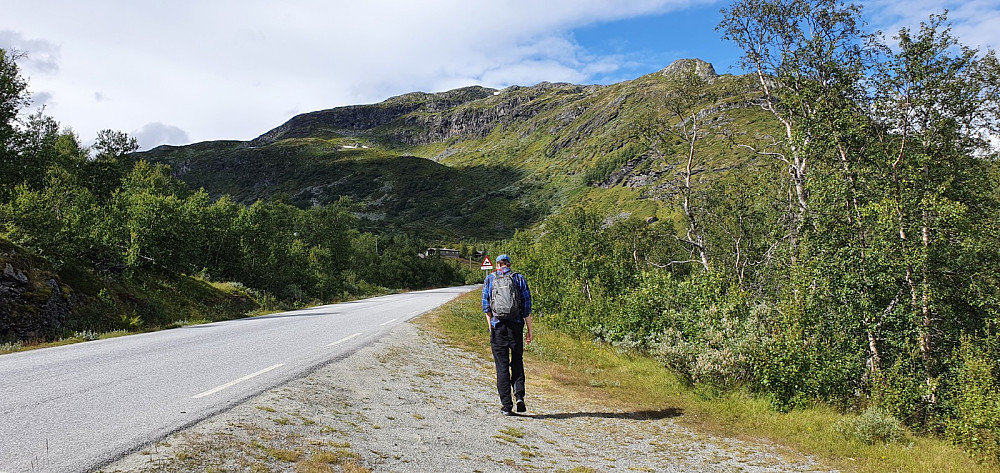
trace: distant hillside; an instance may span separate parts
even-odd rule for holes
[[[177,177],[218,197],[226,193],[243,202],[279,197],[301,206],[320,205],[348,196],[363,205],[358,214],[375,230],[400,231],[439,239],[502,238],[538,222],[554,210],[581,200],[615,215],[622,213],[670,218],[676,211],[671,200],[680,181],[678,166],[688,148],[680,142],[653,145],[640,131],[653,121],[666,128],[678,123],[663,107],[661,98],[670,93],[681,73],[696,72],[704,81],[712,99],[698,104],[701,118],[717,127],[716,136],[701,141],[698,146],[704,161],[697,171],[701,181],[740,162],[734,148],[722,142],[722,133],[750,133],[760,128],[760,112],[746,105],[740,77],[716,75],[711,65],[699,60],[681,60],[660,72],[609,86],[542,83],[531,87],[514,86],[502,90],[468,87],[436,94],[410,93],[375,104],[350,106],[302,114],[248,142],[224,141],[199,143],[180,147],[162,146],[138,155],[144,159],[170,164]]]

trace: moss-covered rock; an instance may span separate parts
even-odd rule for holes
[[[5,241],[0,241],[0,305],[0,342],[48,340],[58,337],[65,329],[67,321],[72,317],[74,294],[71,288],[60,281],[58,275],[35,265],[27,253]]]

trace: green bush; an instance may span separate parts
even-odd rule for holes
[[[973,346],[967,337],[963,342],[961,350],[961,365],[958,369],[954,399],[955,414],[948,419],[945,431],[948,438],[971,455],[981,460],[1000,460],[1000,387],[994,374],[998,368],[995,358],[983,356],[981,350]]]
[[[700,383],[718,387],[731,387],[745,384],[754,378],[754,363],[755,353],[764,342],[766,335],[760,330],[761,322],[756,312],[741,316],[735,311],[712,307],[700,313],[697,336],[687,336],[675,327],[671,326],[664,331],[655,354],[664,364],[683,376],[691,383]],[[723,311],[727,315],[720,316]]]
[[[927,389],[921,376],[922,372],[921,361],[915,349],[913,353],[905,353],[894,361],[892,365],[875,374],[872,379],[869,398],[870,404],[881,408],[898,418],[904,420],[907,425],[916,426],[922,424],[927,415],[926,403],[924,399]]]
[[[866,444],[873,445],[877,443],[886,444],[892,442],[898,442],[904,438],[904,431],[899,421],[885,410],[877,407],[869,407],[859,415],[846,417],[834,424],[833,429],[849,438]]]

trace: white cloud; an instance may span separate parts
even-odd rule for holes
[[[4,3],[3,20],[18,31],[0,30],[0,45],[17,42],[24,49],[34,48],[29,87],[49,93],[46,111],[87,139],[101,129],[137,130],[149,123],[168,123],[187,131],[190,140],[250,139],[287,120],[296,111],[310,111],[352,104],[377,102],[394,95],[415,91],[439,91],[475,84],[499,88],[545,81],[587,83],[616,76],[633,61],[626,50],[600,56],[584,49],[573,39],[574,28],[681,9],[715,0],[509,0],[502,2],[482,0],[441,0],[417,2],[412,0],[301,0],[294,2],[234,0],[150,2],[34,0]],[[946,1],[954,5],[952,19],[963,40],[997,46],[996,0]],[[889,32],[895,24],[915,25],[938,7],[930,1],[872,0],[873,6],[894,19],[877,26]]]
[[[19,33],[11,30],[0,30],[0,48],[19,51],[26,56],[18,62],[26,69],[28,73],[37,72],[44,74],[51,74],[59,71],[59,47],[45,40],[39,39],[27,39]]]
[[[144,2],[34,0],[5,4],[4,19],[19,30],[5,32],[2,39],[45,38],[36,41],[43,60],[32,67],[41,72],[48,63],[48,74],[31,77],[31,87],[51,91],[49,114],[88,137],[105,128],[128,130],[150,122],[173,123],[190,132],[191,140],[250,139],[291,117],[290,109],[308,111],[358,103],[369,103],[411,91],[438,91],[474,84],[496,87],[551,81],[587,82],[595,74],[606,74],[620,68],[621,58],[590,56],[573,41],[570,31],[576,27],[676,9],[713,0],[569,0],[531,1],[441,0],[426,3],[403,0],[274,2],[259,0]]]
[[[969,0],[965,1],[945,0],[873,0],[865,3],[865,12],[872,21],[874,27],[880,29],[890,38],[894,37],[902,27],[906,27],[913,31],[917,31],[921,22],[928,22],[931,15],[938,14],[948,11],[948,20],[952,25],[952,32],[966,46],[983,49],[1000,49],[1000,4],[995,0]]]
[[[141,128],[130,133],[137,140],[140,150],[147,150],[162,144],[180,145],[189,143],[189,138],[188,133],[178,127],[157,122],[151,122],[146,124]]]

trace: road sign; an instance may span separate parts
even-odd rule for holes
[[[485,256],[481,264],[480,269],[483,270],[491,270],[493,269],[493,265],[488,256]]]

